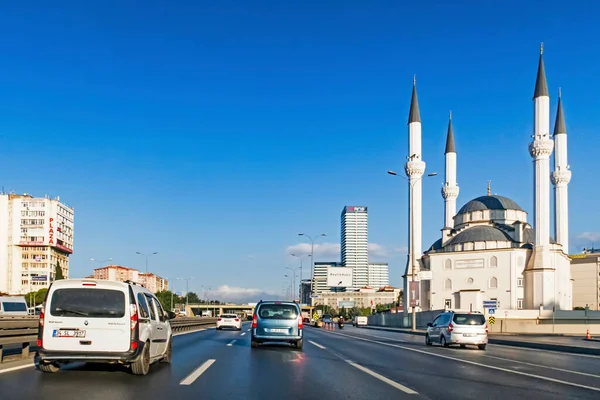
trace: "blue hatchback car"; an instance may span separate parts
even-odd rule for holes
[[[300,308],[297,303],[293,302],[277,301],[260,301],[256,306],[252,321],[251,347],[256,348],[260,344],[267,342],[286,342],[294,345],[297,349],[301,351],[303,347],[303,320]]]

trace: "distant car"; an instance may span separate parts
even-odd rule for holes
[[[321,320],[325,323],[331,323],[332,321],[331,315],[329,314],[323,314],[323,315]]]
[[[425,341],[427,346],[433,343],[439,343],[442,347],[447,347],[452,344],[459,344],[463,349],[467,345],[477,345],[480,350],[485,350],[488,340],[488,328],[485,317],[481,312],[471,312],[450,311],[439,314],[432,323],[428,323]]]
[[[223,314],[218,317],[216,327],[217,330],[221,330],[224,328],[234,328],[238,330],[242,330],[242,322],[238,315],[234,314]]]
[[[291,344],[301,351],[303,348],[303,318],[298,304],[294,302],[274,301],[261,301],[256,306],[252,321],[251,340],[251,347],[256,348],[260,344],[267,342],[286,342]]]
[[[87,279],[66,279],[53,282],[49,288],[39,319],[37,350],[34,360],[37,369],[43,372],[56,373],[62,364],[81,362],[123,364],[130,367],[134,375],[146,375],[152,363],[157,362],[171,363],[172,353],[172,330],[169,320],[175,317],[174,313],[164,311],[159,301],[154,294],[147,289],[134,283]]]
[[[368,318],[365,316],[355,316],[353,320],[353,324],[355,327],[366,326],[368,325]]]

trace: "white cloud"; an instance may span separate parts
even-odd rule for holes
[[[394,249],[394,251],[395,253],[406,254],[408,253],[408,246],[401,246]]]
[[[341,252],[341,247],[339,243],[314,243],[314,253],[315,259],[320,258],[325,258],[329,257],[335,260],[339,259]],[[288,246],[286,249],[286,254],[295,254],[296,256],[303,257],[311,254],[311,243],[297,243],[299,244]],[[385,247],[376,243],[368,243],[369,256],[378,257],[387,257],[389,254]]]
[[[583,232],[577,236],[577,238],[583,240],[591,242],[600,242],[600,233],[592,232]]]
[[[222,285],[215,289],[211,290],[208,294],[209,298],[225,302],[232,302],[238,304],[243,304],[251,302],[257,302],[260,300],[277,299],[281,297],[274,293],[270,293],[259,289],[235,287],[234,286]]]

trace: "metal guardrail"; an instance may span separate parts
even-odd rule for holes
[[[6,346],[20,348],[22,358],[28,358],[30,354],[31,344],[37,341],[38,326],[39,316],[16,316],[14,317],[0,317],[0,363],[2,363],[5,349]],[[190,331],[215,325],[217,320],[216,318],[197,317],[183,317],[170,320],[172,329],[174,333]]]

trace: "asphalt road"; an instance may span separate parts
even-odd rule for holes
[[[348,327],[332,332],[309,327],[305,329],[304,351],[300,352],[287,346],[264,345],[257,349],[250,349],[249,324],[245,324],[242,331],[217,331],[213,329],[177,336],[174,340],[172,365],[153,365],[150,374],[143,377],[131,375],[125,368],[90,364],[70,366],[55,374],[43,374],[32,367],[0,373],[0,396],[1,400],[26,399],[70,400],[162,398],[247,399],[401,399],[405,398],[454,399],[496,399],[517,398],[572,399],[600,399],[600,357],[489,345],[486,351],[425,346],[423,337],[396,333]]]

